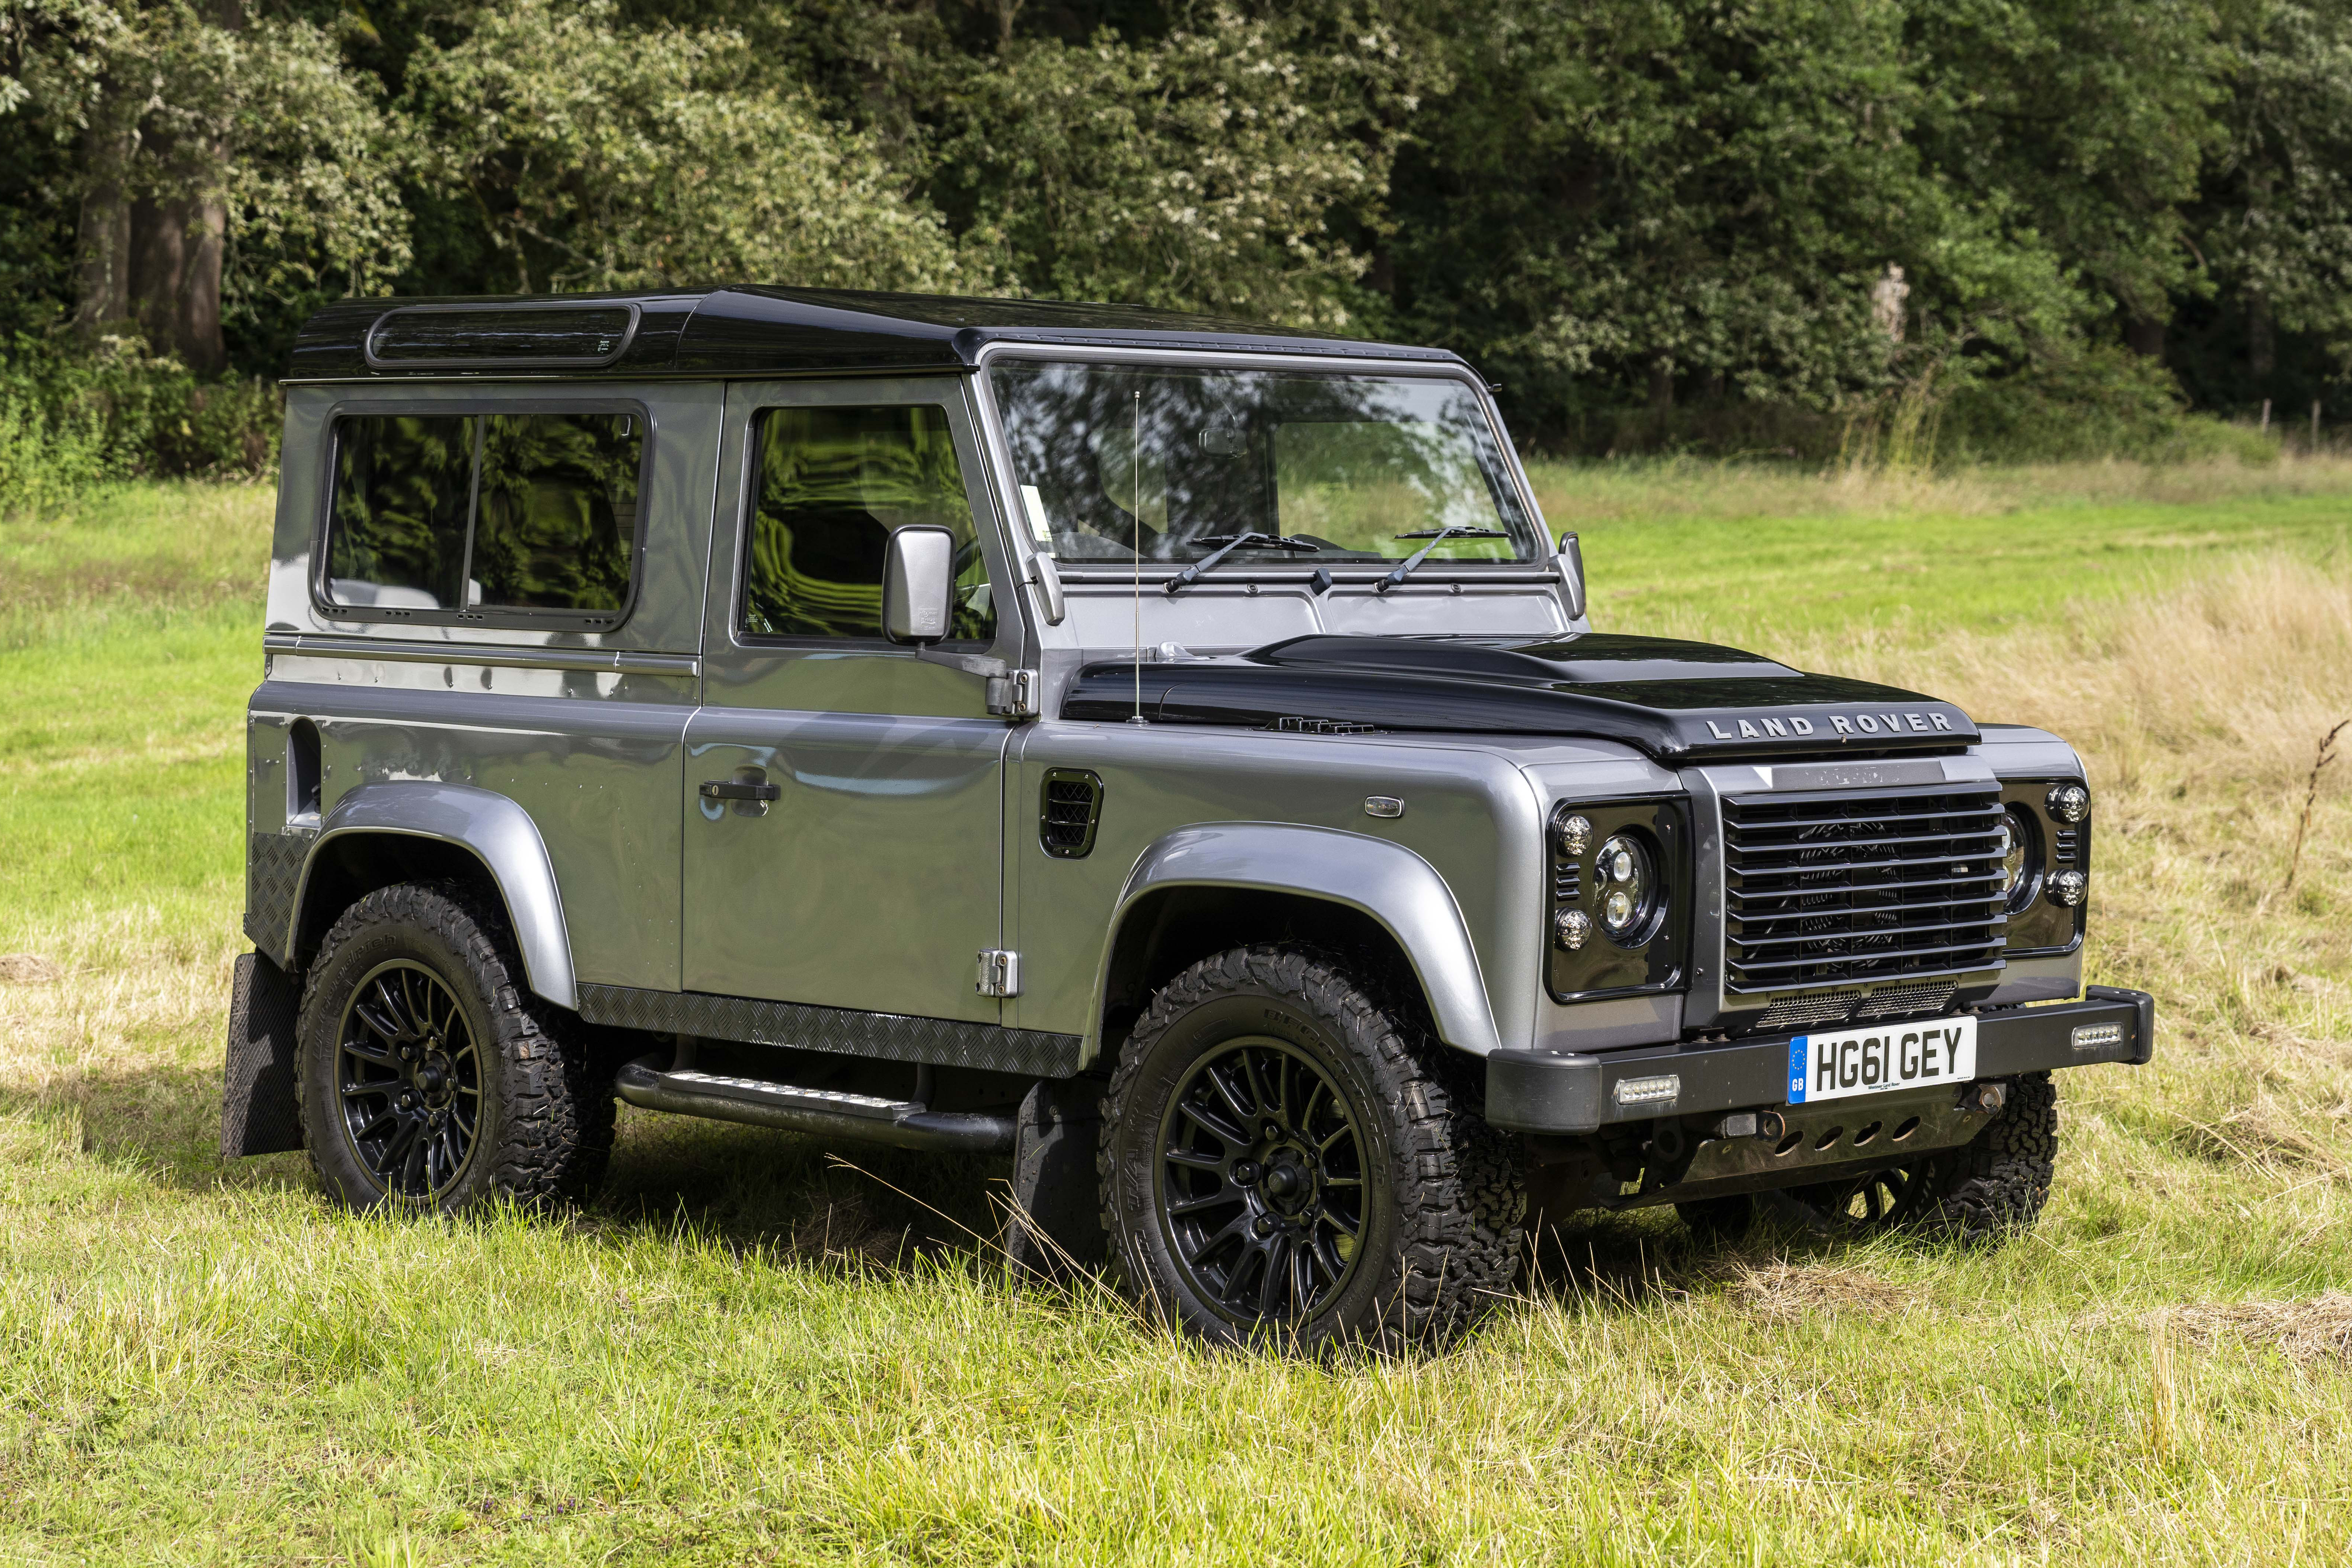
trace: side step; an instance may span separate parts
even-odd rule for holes
[[[901,1101],[760,1079],[659,1067],[667,1054],[656,1053],[626,1064],[616,1075],[617,1092],[629,1103],[655,1110],[810,1133],[852,1138],[912,1149],[982,1153],[1010,1153],[1014,1148],[1015,1119],[1003,1114],[934,1111],[919,1101]]]

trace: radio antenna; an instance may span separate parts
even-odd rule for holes
[[[1130,722],[1140,725],[1146,722],[1141,711],[1141,665],[1142,661],[1140,570],[1143,546],[1142,531],[1141,484],[1140,386],[1134,393],[1130,458],[1131,495],[1131,539],[1134,567],[1133,613],[1134,616],[1134,710]]]

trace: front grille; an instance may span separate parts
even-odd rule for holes
[[[1987,969],[2000,960],[2005,929],[2000,889],[2000,799],[1997,786],[1988,784],[1853,795],[1806,794],[1724,799],[1726,990],[1747,994],[1835,988],[1853,993],[1845,1003],[1853,1014],[1871,1005],[1871,1017],[1894,1016],[1876,1005],[1877,984]],[[1790,1017],[1787,1022],[1828,1022],[1829,1017]]]

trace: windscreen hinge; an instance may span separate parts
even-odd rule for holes
[[[1039,698],[1039,676],[1038,671],[1024,668],[1011,670],[1003,675],[992,677],[987,682],[986,705],[991,715],[1023,719],[1037,717],[1041,710]]]

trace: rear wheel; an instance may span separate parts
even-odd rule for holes
[[[1204,960],[1169,984],[1134,1030],[1106,1095],[1100,1163],[1107,1232],[1128,1293],[1154,1316],[1216,1343],[1280,1341],[1308,1348],[1337,1342],[1398,1342],[1442,1338],[1469,1324],[1515,1275],[1525,1202],[1509,1140],[1489,1128],[1456,1091],[1449,1061],[1401,1007],[1383,1007],[1349,974],[1318,955],[1254,946]]]
[[[532,1203],[577,1198],[602,1177],[614,1125],[611,1088],[590,1070],[588,1051],[569,1015],[529,993],[499,921],[459,887],[407,884],[378,890],[343,912],[310,969],[298,1030],[298,1092],[307,1148],[325,1189],[355,1208],[387,1205],[455,1212],[499,1194]]]

